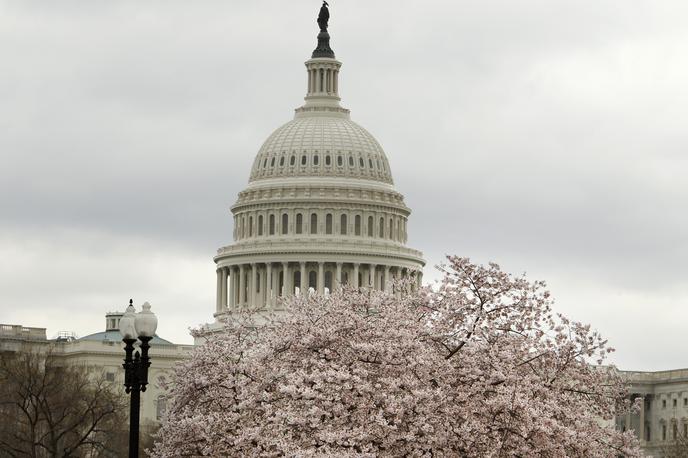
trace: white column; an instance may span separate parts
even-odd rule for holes
[[[369,269],[369,285],[371,289],[375,289],[376,266],[375,264],[374,264],[370,264]]]
[[[237,276],[235,273],[235,268],[230,266],[228,269],[229,273],[228,303],[228,309],[232,310],[236,307],[237,281]]]
[[[335,279],[336,283],[335,289],[341,289],[342,285],[342,263],[337,261],[336,266],[336,275]]]
[[[289,289],[288,272],[288,265],[287,261],[282,263],[283,277],[283,287],[281,292],[281,296],[286,297],[290,295]]]
[[[641,447],[645,444],[646,437],[645,436],[645,400],[644,395],[641,395],[642,400],[639,415],[639,428],[638,435]]]
[[[300,294],[303,295],[307,293],[307,284],[306,262],[300,262]]]
[[[216,302],[216,312],[218,313],[222,312],[223,307],[222,298],[221,300],[222,292],[222,277],[223,275],[222,268],[218,268],[216,271],[217,275],[217,279]]]
[[[384,290],[388,292],[390,291],[389,278],[390,278],[389,273],[390,275],[390,266],[386,265],[385,267],[384,265]]]
[[[239,308],[243,307],[246,302],[246,284],[245,265],[242,263],[239,267]]]
[[[320,294],[324,294],[324,262],[318,262],[318,269],[317,288],[317,292]]]
[[[221,311],[225,311],[227,308],[227,292],[228,288],[227,287],[228,273],[227,268],[224,267],[220,269],[221,271]]]
[[[251,278],[251,288],[249,297],[250,297],[252,307],[257,307],[258,305],[256,289],[257,289],[257,267],[256,263],[251,263],[251,270],[252,271]]]
[[[359,263],[354,263],[353,265],[354,269],[353,274],[353,287],[356,289],[360,288],[359,287],[358,277],[359,271]]]
[[[273,294],[274,288],[274,284],[272,272],[272,262],[267,262],[266,265],[266,308],[270,309],[274,309]]]

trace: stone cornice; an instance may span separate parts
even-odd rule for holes
[[[391,261],[396,260],[404,264],[410,263],[422,268],[425,264],[420,251],[398,245],[381,243],[358,241],[350,241],[339,239],[321,239],[318,244],[311,240],[306,243],[301,243],[297,240],[290,242],[283,241],[279,242],[240,243],[220,248],[214,259],[216,263],[220,264],[225,260],[235,259],[245,263],[244,258],[250,262],[265,262],[268,257],[276,262],[286,258],[303,259],[310,258],[315,261],[321,259],[327,262],[353,262],[354,259],[362,262],[360,258],[366,258]]]

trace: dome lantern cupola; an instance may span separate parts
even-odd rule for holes
[[[328,2],[323,2],[318,19],[320,30],[318,37],[318,45],[312,54],[311,59],[304,63],[307,69],[307,93],[305,98],[306,104],[296,110],[296,118],[304,115],[334,114],[341,117],[349,118],[349,110],[340,107],[339,86],[338,77],[342,63],[335,59],[335,55],[329,44],[330,36],[327,30],[329,18]]]

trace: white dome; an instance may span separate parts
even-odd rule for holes
[[[271,134],[261,147],[254,162],[249,181],[251,182],[263,179],[279,177],[304,177],[308,176],[323,177],[351,177],[393,184],[390,168],[383,149],[371,134],[362,127],[349,119],[338,116],[321,116],[298,117],[280,127]]]

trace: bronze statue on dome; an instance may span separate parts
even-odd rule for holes
[[[323,5],[321,7],[317,21],[321,32],[327,32],[329,17],[330,17],[329,12],[327,1],[323,1]]]

